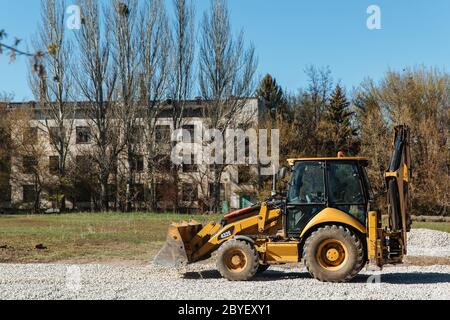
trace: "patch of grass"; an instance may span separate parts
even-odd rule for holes
[[[76,261],[84,262],[121,260],[134,261],[138,263],[148,261],[154,256],[165,240],[167,230],[171,221],[177,221],[194,219],[200,222],[220,220],[220,215],[186,215],[164,214],[134,213],[80,213],[78,214],[46,215],[18,215],[0,216],[0,246],[7,248],[0,249],[0,262],[17,262],[21,263],[36,262]],[[34,249],[37,244],[42,244],[48,249],[44,250]]]
[[[440,231],[449,232],[450,234],[450,223],[444,222],[413,222],[412,227],[415,228],[422,228]]]

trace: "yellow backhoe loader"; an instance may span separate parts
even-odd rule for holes
[[[403,125],[395,127],[394,149],[388,169],[384,173],[386,183],[388,203],[387,213],[389,220],[382,226],[382,211],[373,208],[373,196],[366,171],[369,159],[358,157],[346,157],[341,154],[334,158],[305,158],[288,160],[291,172],[287,191],[275,193],[265,201],[227,215],[219,222],[211,222],[203,225],[194,221],[171,224],[166,243],[155,258],[154,262],[160,265],[177,267],[209,258],[217,250],[217,267],[223,277],[230,280],[246,280],[276,264],[296,263],[303,260],[310,274],[318,280],[330,282],[342,282],[351,280],[367,263],[381,267],[386,264],[399,264],[406,254],[407,236],[410,226],[408,187],[411,175],[409,143],[409,128]],[[282,167],[279,174],[282,180],[287,170]]]

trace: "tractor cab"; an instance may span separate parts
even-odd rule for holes
[[[315,216],[326,208],[334,208],[356,219],[361,225],[365,226],[370,203],[373,197],[366,171],[368,163],[367,158],[351,157],[332,157],[328,158],[304,158],[287,160],[291,167],[291,171],[286,200],[286,221],[285,226],[287,236],[298,237],[307,225]]]

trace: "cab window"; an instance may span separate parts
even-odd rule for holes
[[[288,198],[289,203],[300,204],[321,204],[325,202],[325,187],[323,167],[324,168],[323,162],[306,161],[304,162],[299,162],[295,165],[290,182]]]
[[[363,223],[365,223],[365,199],[357,164],[349,162],[330,162],[328,168],[328,188],[329,190],[328,199],[331,206],[348,213],[355,217]]]

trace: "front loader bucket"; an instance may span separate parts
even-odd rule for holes
[[[158,265],[168,267],[178,267],[183,266],[191,262],[192,251],[189,245],[189,243],[202,228],[202,224],[195,221],[190,222],[172,223],[169,228],[165,244],[164,245],[155,257],[153,262]]]

